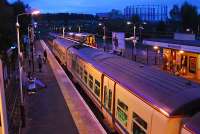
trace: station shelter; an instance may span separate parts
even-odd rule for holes
[[[162,64],[163,70],[165,70],[174,73],[174,74],[183,76],[187,78],[195,79],[200,80],[200,41],[194,40],[185,40],[165,39],[145,39],[147,40],[143,40],[143,44],[162,50]]]

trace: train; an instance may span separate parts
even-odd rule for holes
[[[149,66],[134,62],[119,56],[107,53],[97,49],[68,40],[58,38],[53,40],[52,46],[52,50],[54,54],[59,60],[62,65],[66,67],[68,71],[72,74],[74,80],[79,84],[101,112],[109,127],[114,131],[125,134],[189,134],[198,133],[194,128],[200,128],[200,120],[192,122],[192,118],[196,118],[196,114],[200,119],[200,85],[182,78],[172,75]]]
[[[96,40],[95,39],[95,35],[90,33],[79,33],[71,32],[67,32],[66,34],[66,38],[67,37],[76,41],[87,44],[88,45],[93,47],[97,47]]]

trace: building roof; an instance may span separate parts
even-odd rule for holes
[[[173,44],[182,45],[191,46],[195,46],[200,47],[200,40],[182,40],[168,39],[163,38],[159,39],[146,39],[150,41],[161,42]]]
[[[71,48],[69,49],[78,55],[95,67],[112,78],[119,83],[133,94],[137,96],[150,105],[163,113],[167,116],[174,116],[179,115],[190,114],[190,112],[195,112],[194,106],[198,106],[200,103],[200,85],[192,82],[188,82],[188,80],[168,74],[169,73],[162,72],[151,67],[143,65],[115,55],[110,54],[94,49],[87,47],[80,49],[75,49]]]
[[[184,128],[185,128],[190,131],[196,134],[200,134],[200,113],[197,113],[197,114],[188,120],[187,121],[184,126]]]
[[[154,46],[158,46],[166,48],[170,48],[174,49],[187,51],[191,52],[200,53],[200,41],[196,40],[183,40],[167,39],[144,39],[143,42],[143,44],[148,45]]]
[[[53,42],[56,42],[58,44],[62,44],[62,46],[63,46],[67,49],[73,46],[78,45],[78,43],[72,42],[72,41],[60,38],[55,39]]]

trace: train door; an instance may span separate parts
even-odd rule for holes
[[[113,106],[114,96],[114,90],[115,82],[108,77],[106,76],[104,76],[103,89],[103,99],[102,103],[103,107],[103,113],[105,118],[111,126],[112,122]]]

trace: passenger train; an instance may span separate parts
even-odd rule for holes
[[[79,42],[82,42],[88,45],[93,47],[97,47],[96,40],[95,39],[95,35],[93,34],[85,33],[81,33],[67,32],[66,36],[70,38]]]
[[[148,66],[143,65],[118,56],[114,55],[86,46],[64,39],[55,39],[53,42],[53,52],[60,61],[62,65],[66,66],[73,77],[80,85],[102,113],[106,121],[112,129],[117,131],[120,133],[131,134],[190,134],[194,133],[192,125],[196,124],[196,128],[200,127],[200,121],[197,122],[188,120],[197,115],[199,120],[200,114],[196,114],[200,111],[200,85],[192,82],[188,82],[188,80],[165,73]]]

